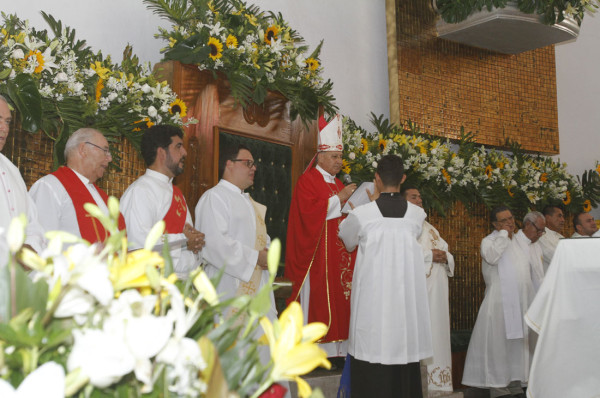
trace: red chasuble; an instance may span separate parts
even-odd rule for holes
[[[185,225],[187,214],[187,207],[185,199],[181,191],[177,186],[173,185],[173,193],[171,205],[167,213],[163,219],[165,222],[165,233],[172,234],[182,233]]]
[[[61,166],[59,169],[52,173],[61,183],[67,192],[73,204],[76,214],[81,237],[91,243],[100,242],[104,241],[108,235],[101,223],[96,219],[87,213],[83,207],[85,203],[97,204],[89,191],[74,171],[67,167]],[[94,184],[95,187],[106,205],[109,197],[104,191]],[[126,227],[123,216],[119,214],[119,229],[124,231]]]
[[[344,188],[342,182],[336,178],[336,184],[325,183],[323,176],[316,168],[312,168],[299,178],[292,199],[288,223],[285,266],[285,276],[293,282],[292,294],[288,302],[300,300],[300,291],[306,276],[310,272],[310,300],[308,322],[322,322],[329,326],[329,331],[319,342],[329,342],[347,339],[350,319],[350,297],[355,255],[348,252],[338,236],[339,226],[344,217],[326,221],[326,217],[329,198]]]

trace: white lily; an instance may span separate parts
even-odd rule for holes
[[[21,214],[11,220],[7,233],[7,239],[9,251],[14,254],[21,248],[25,240],[25,229],[27,222],[25,214]]]
[[[17,389],[14,389],[6,380],[0,379],[0,396],[4,398],[27,398],[34,397],[57,398],[64,398],[65,394],[65,373],[63,367],[54,362],[47,362],[35,370],[24,379]]]

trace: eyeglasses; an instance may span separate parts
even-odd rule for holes
[[[89,142],[85,142],[85,143],[93,146],[99,149],[104,152],[105,156],[107,157],[111,157],[111,154],[109,149],[101,147],[93,143]]]
[[[509,217],[498,220],[496,222],[500,224],[503,224],[514,220],[514,218],[513,216],[509,216]]]
[[[234,159],[230,161],[237,162],[244,162],[248,168],[257,167],[257,165],[254,160],[248,159]]]
[[[542,235],[546,233],[545,228],[538,228],[536,224],[535,223],[531,223],[536,230],[537,234],[538,234]]]

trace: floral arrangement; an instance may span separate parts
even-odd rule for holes
[[[167,60],[177,60],[187,64],[197,64],[199,69],[223,73],[230,82],[233,97],[244,107],[252,103],[263,104],[268,90],[279,92],[291,102],[291,119],[299,115],[304,121],[315,120],[320,105],[327,114],[334,114],[337,108],[333,103],[331,80],[324,81],[321,75],[323,70],[318,57],[322,43],[309,54],[301,36],[290,27],[280,14],[264,13],[257,7],[238,0],[143,0],[151,10],[174,23],[171,30],[161,29],[156,36],[165,40],[169,45],[162,50]]]
[[[350,174],[355,182],[372,180],[378,160],[384,155],[395,154],[403,158],[407,178],[406,185],[411,185],[420,189],[426,206],[433,208],[441,214],[454,202],[473,203],[483,203],[489,207],[504,204],[516,210],[526,211],[531,208],[540,209],[549,204],[560,204],[571,212],[589,211],[600,202],[600,165],[594,170],[586,171],[580,179],[566,172],[566,165],[544,156],[525,154],[516,143],[511,144],[511,152],[477,147],[474,135],[461,132],[461,138],[457,144],[423,132],[413,123],[406,121],[401,128],[391,124],[382,115],[378,117],[372,114],[372,122],[377,131],[370,133],[358,126],[348,117],[343,118],[343,137],[345,148],[343,173]]]
[[[157,223],[148,236],[143,249],[128,252],[125,232],[118,230],[118,200],[111,196],[108,203],[109,215],[105,215],[95,206],[86,203],[86,211],[100,220],[111,236],[102,244],[90,244],[64,232],[48,232],[49,245],[39,255],[22,246],[24,239],[25,216],[14,218],[5,236],[0,231],[0,242],[9,254],[9,262],[0,268],[0,396],[89,397],[260,397],[267,391],[282,391],[278,381],[292,380],[297,382],[300,397],[311,397],[311,388],[300,376],[319,366],[330,367],[326,354],[315,342],[326,333],[326,324],[314,323],[303,326],[302,312],[298,303],[293,303],[273,322],[265,317],[270,305],[271,284],[261,289],[255,297],[243,296],[221,302],[211,282],[202,270],[195,271],[186,282],[176,280],[168,255],[164,257],[151,250],[164,231],[164,222]],[[279,262],[280,242],[275,239],[267,256],[272,283]],[[263,348],[270,351],[271,362],[261,364],[258,353]],[[29,276],[17,261],[33,270]],[[259,339],[259,324],[265,334]]]
[[[22,117],[21,127],[30,132],[42,131],[55,141],[55,165],[61,164],[64,144],[72,132],[81,127],[91,126],[102,131],[110,142],[117,142],[123,136],[129,139],[137,149],[144,130],[155,123],[183,124],[187,109],[165,82],[159,82],[153,77],[149,64],[140,64],[130,47],[125,49],[122,64],[116,64],[99,52],[95,53],[81,40],[76,40],[74,30],[62,26],[61,22],[42,12],[43,17],[51,28],[51,34],[45,30],[38,31],[14,15],[2,14],[3,23],[0,29],[0,91],[12,101]],[[120,159],[117,152],[113,150],[113,158]]]
[[[594,13],[600,6],[600,1],[596,0],[568,0],[570,1],[558,0],[525,1],[503,0],[477,0],[467,1],[445,0],[435,0],[434,4],[441,15],[442,19],[449,23],[457,23],[465,20],[468,16],[474,12],[480,11],[485,8],[490,11],[494,8],[505,8],[508,3],[516,3],[520,11],[524,13],[537,13],[542,17],[543,23],[550,25],[561,22],[567,17],[574,18],[580,26],[586,12]]]

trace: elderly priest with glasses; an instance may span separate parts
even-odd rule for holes
[[[107,202],[108,198],[107,194],[95,184],[104,175],[112,158],[107,140],[101,132],[92,128],[81,128],[74,132],[67,141],[64,154],[67,164],[54,172],[39,179],[30,189],[30,194],[37,206],[39,222],[46,231],[59,230],[65,231],[82,238],[92,243],[104,241],[108,235],[100,222],[94,218],[89,216],[84,207],[84,203],[92,203],[98,206],[103,213],[108,214]],[[118,222],[121,230],[125,229],[125,221],[121,215]]]

